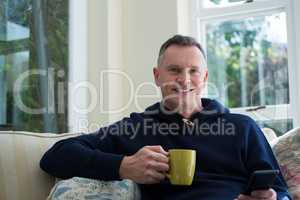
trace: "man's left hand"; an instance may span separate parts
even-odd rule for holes
[[[277,198],[277,194],[273,189],[269,189],[267,190],[259,190],[253,191],[251,192],[251,196],[244,195],[242,194],[238,196],[235,200],[276,200]]]

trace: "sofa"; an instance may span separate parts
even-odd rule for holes
[[[10,131],[0,131],[0,200],[19,200],[23,199],[36,200],[40,200],[47,199],[52,187],[56,188],[66,182],[60,181],[55,185],[55,178],[42,171],[39,167],[39,162],[44,152],[57,141],[63,139],[80,135],[76,133],[55,134],[45,133],[37,133]],[[271,129],[265,129],[263,130],[272,147],[281,167],[289,187],[289,189],[295,200],[300,200],[300,128],[297,128],[290,131],[284,135],[278,138]],[[127,188],[132,183],[128,182],[122,182],[122,184],[113,181],[110,186],[123,186]],[[107,188],[103,183],[93,182],[92,184],[96,185]],[[78,179],[74,178],[71,183],[79,183]],[[85,181],[81,180],[81,184]],[[71,184],[69,182],[65,184]],[[54,191],[53,189],[51,195]]]
[[[55,182],[55,178],[50,176],[41,170],[39,166],[39,162],[45,151],[57,141],[62,139],[79,135],[70,133],[62,134],[37,133],[10,131],[0,131],[0,200],[19,200],[23,199],[34,200],[39,200],[46,199]]]

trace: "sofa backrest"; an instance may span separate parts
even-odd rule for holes
[[[55,178],[48,175],[39,168],[39,162],[45,151],[57,141],[69,137],[77,136],[79,134],[72,134],[68,133],[64,134],[36,133],[9,131],[0,131],[0,200],[18,200],[22,199],[39,200],[46,199],[46,198],[54,184]]]

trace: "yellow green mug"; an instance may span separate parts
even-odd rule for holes
[[[187,149],[172,149],[170,150],[169,151],[169,161],[170,169],[168,173],[166,175],[169,179],[172,185],[190,185],[192,184],[195,171],[196,161],[196,152],[195,150]]]

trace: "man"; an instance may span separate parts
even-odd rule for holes
[[[139,184],[143,199],[191,200],[195,199],[212,200],[261,200],[290,199],[286,185],[281,173],[276,179],[273,188],[267,190],[253,191],[249,197],[241,194],[245,189],[250,176],[254,170],[280,169],[269,145],[260,129],[253,120],[245,116],[231,113],[216,101],[200,97],[208,79],[208,72],[204,52],[200,44],[191,37],[176,35],[165,42],[160,49],[157,67],[153,69],[156,85],[161,88],[162,101],[149,107],[142,113],[132,113],[129,118],[125,118],[107,127],[100,129],[97,133],[85,135],[61,141],[55,144],[44,156],[41,161],[41,168],[47,172],[57,177],[66,178],[77,176],[105,180],[130,179]],[[192,186],[172,186],[164,176],[169,169],[168,150],[174,148],[195,149],[197,153],[196,171]]]

